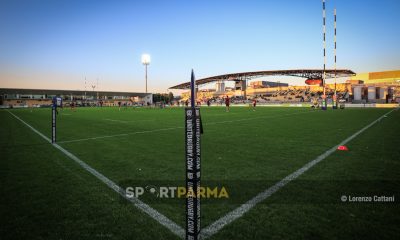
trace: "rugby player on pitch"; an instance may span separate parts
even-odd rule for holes
[[[226,108],[226,112],[229,112],[230,108],[230,101],[229,96],[226,96],[225,101]]]

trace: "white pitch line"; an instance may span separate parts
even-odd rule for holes
[[[211,114],[207,114],[207,116],[212,116],[210,117],[217,116],[225,116],[230,115],[241,114],[236,112],[228,112],[230,113],[225,113]]]
[[[105,119],[103,120],[109,121],[121,123],[129,123],[142,122],[155,121],[154,119],[142,120],[135,120],[129,121],[123,120],[109,119]]]
[[[117,137],[133,135],[140,134],[151,133],[163,131],[174,130],[183,128],[185,127],[169,127],[171,128],[166,128],[150,130],[140,131],[128,133],[124,133],[111,135],[108,135],[96,137],[86,138],[71,140],[60,141],[57,143],[69,143],[85,141],[94,140],[100,139]],[[217,122],[213,122],[204,124],[204,126],[228,123],[245,121],[259,119],[270,119],[288,116],[307,113],[318,112],[316,111],[303,111],[305,112],[300,112],[281,115],[273,116],[267,116],[248,118],[243,119],[231,120]]]
[[[341,145],[344,145],[375,124],[388,115],[396,109],[394,109],[386,113],[371,123],[330,149],[291,174],[287,176],[283,179],[271,187],[265,190],[254,197],[234,210],[230,212],[202,230],[201,231],[201,239],[205,239],[215,234],[227,225],[231,223],[237,219],[241,217],[259,203],[265,200],[280,189],[290,182],[294,180],[311,168],[323,160],[336,151],[337,147]]]
[[[80,166],[100,180],[113,190],[119,194],[124,198],[132,203],[135,207],[139,209],[148,215],[162,225],[169,229],[173,233],[179,237],[183,239],[185,235],[184,229],[168,218],[159,212],[137,198],[128,198],[125,193],[125,190],[119,186],[99,172],[94,169],[74,155],[59,145],[57,144],[51,144],[56,148],[80,165]],[[11,112],[7,110],[10,114],[20,121],[26,126],[36,133],[48,142],[51,143],[51,140],[40,132]]]
[[[60,143],[67,143],[84,141],[102,139],[107,138],[111,138],[116,137],[133,135],[137,134],[141,134],[157,132],[164,131],[173,130],[181,128],[185,128],[183,127],[173,127],[169,128],[166,128],[151,130],[140,131],[128,133],[117,134],[113,135],[109,135],[96,137],[79,139],[62,141],[58,142]]]
[[[273,116],[265,116],[249,118],[233,120],[221,121],[217,122],[213,122],[205,124],[205,125],[209,125],[220,124],[227,123],[238,122],[251,120],[260,119],[272,119],[282,117],[295,115],[309,113],[318,112],[316,111],[302,111],[304,112],[299,112],[286,114]]]
[[[121,122],[125,123],[129,121],[116,120],[114,119],[105,119],[103,120],[117,122]]]

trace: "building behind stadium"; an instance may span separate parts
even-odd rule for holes
[[[37,89],[22,89],[0,88],[0,104],[3,108],[6,107],[46,107],[51,106],[53,97],[57,96],[63,98],[63,104],[67,106],[73,102],[77,106],[96,106],[101,102],[103,106],[117,106],[119,101],[120,103],[128,105],[143,105],[152,104],[152,93],[121,92],[101,91],[90,91],[68,90],[59,90]]]

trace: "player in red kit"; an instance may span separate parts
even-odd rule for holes
[[[226,112],[229,112],[230,108],[230,100],[229,96],[226,96],[225,101],[226,108]]]

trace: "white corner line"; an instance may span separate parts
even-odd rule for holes
[[[59,145],[57,144],[51,144],[56,148],[80,165],[80,166],[100,180],[104,183],[110,188],[127,200],[131,202],[134,206],[148,215],[162,225],[169,229],[173,233],[179,237],[183,239],[185,236],[185,230],[167,217],[151,207],[137,198],[128,198],[125,193],[124,189],[120,187],[112,181],[94,169],[74,155]],[[8,110],[5,110],[8,112],[18,120],[21,122],[48,142],[51,143],[50,139],[27,123],[23,120]]]
[[[397,110],[397,108],[384,114],[380,117],[374,121],[352,135],[330,149],[313,160],[309,162],[299,169],[284,178],[271,187],[268,188],[251,199],[237,208],[228,213],[207,227],[201,230],[201,239],[205,239],[210,237],[220,231],[224,227],[237,219],[241,217],[259,203],[265,200],[280,189],[290,182],[294,180],[311,168],[335,152],[338,146],[344,145],[375,124],[395,110]]]

